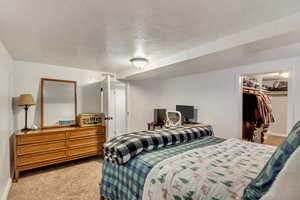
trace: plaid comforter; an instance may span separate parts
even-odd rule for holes
[[[149,151],[155,149],[157,149],[171,145],[183,143],[191,141],[195,139],[200,138],[204,136],[213,136],[213,132],[212,127],[208,125],[207,126],[198,126],[186,128],[170,129],[166,129],[154,131],[143,131],[130,133],[119,136],[115,138],[104,144],[104,151],[105,159],[113,163],[116,163],[120,165],[125,163],[140,153],[144,151]]]
[[[142,200],[143,193],[145,181],[149,173],[154,166],[160,162],[164,160],[174,156],[196,148],[200,148],[224,142],[226,140],[221,138],[211,137],[203,137],[201,139],[181,144],[169,146],[164,148],[154,150],[150,152],[144,152],[138,155],[125,164],[123,165],[119,165],[109,162],[105,159],[102,170],[102,177],[100,187],[100,194],[107,198],[111,200]]]

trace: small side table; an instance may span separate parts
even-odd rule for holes
[[[148,123],[148,130],[155,130],[156,126],[157,127],[163,128],[164,127],[164,123],[158,123],[150,122],[152,123]]]
[[[186,127],[197,127],[201,126],[199,127],[203,126],[204,127],[209,125],[205,123],[187,123],[189,124],[184,123],[183,126]]]

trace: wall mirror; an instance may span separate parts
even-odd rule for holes
[[[52,128],[72,126],[76,126],[77,106],[76,85],[76,81],[72,81],[51,79],[42,78],[41,81],[41,128]]]

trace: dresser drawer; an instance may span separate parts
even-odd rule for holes
[[[94,136],[81,138],[75,139],[70,139],[69,143],[69,147],[76,147],[88,145],[98,144],[106,142],[105,141],[105,139],[104,135],[102,136]]]
[[[100,133],[105,135],[105,127],[103,126],[101,126],[97,128],[99,134]]]
[[[95,136],[103,133],[101,132],[100,132],[98,128],[95,128],[91,129],[86,129],[80,130],[70,131],[66,133],[69,134],[69,138],[75,138],[89,136]]]
[[[68,156],[74,156],[87,153],[100,153],[102,150],[102,144],[98,144],[96,145],[88,146],[76,148],[70,149],[69,152],[70,155]]]
[[[27,144],[34,143],[43,142],[47,142],[59,140],[63,140],[66,139],[66,133],[63,131],[59,132],[44,133],[34,134],[27,134],[29,135],[23,134],[25,135],[19,135],[17,138],[17,145]]]
[[[33,153],[43,152],[55,150],[66,149],[67,145],[66,144],[66,140],[62,140],[64,141],[51,142],[41,143],[33,144],[29,144],[17,146],[17,154],[20,155],[28,154]]]
[[[49,153],[42,153],[27,155],[22,156],[18,156],[17,161],[17,165],[20,166],[36,163],[41,162],[53,160],[62,158],[66,158],[67,156],[67,151],[65,150],[60,150],[62,151],[58,151]]]

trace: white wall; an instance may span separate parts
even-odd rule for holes
[[[272,123],[269,128],[270,134],[286,136],[287,134],[287,122],[288,114],[287,116],[288,104],[288,96],[275,96],[273,97],[272,98],[272,111],[275,119],[275,123]]]
[[[23,93],[31,93],[38,104],[30,108],[28,115],[28,125],[29,127],[34,123],[40,127],[40,109],[39,105],[40,97],[40,78],[48,78],[77,81],[77,103],[78,107],[77,112],[78,114],[84,112],[100,112],[100,83],[98,83],[104,79],[102,72],[84,70],[73,68],[36,63],[19,61],[15,61],[14,84],[14,96],[18,96]],[[24,111],[19,108],[16,108],[15,115],[15,124],[17,129],[20,129],[24,127]]]
[[[153,109],[155,108],[159,108],[161,104],[160,102],[161,98],[161,94],[160,81],[142,80],[144,81],[131,81],[129,85],[128,92],[128,113],[129,111],[128,120],[128,131],[134,131],[145,130],[147,126],[147,123],[153,121],[154,116]]]
[[[232,106],[237,103],[230,100],[234,92],[234,82],[235,74],[228,70],[225,71],[218,71],[207,73],[203,73],[194,75],[175,78],[162,81],[152,81],[147,83],[139,83],[137,82],[131,83],[130,91],[130,95],[140,100],[133,104],[137,107],[131,107],[131,128],[135,130],[137,125],[139,129],[146,128],[146,122],[153,121],[153,109],[156,107],[166,108],[170,110],[176,110],[176,104],[185,105],[194,105],[197,110],[198,108],[198,121],[212,124],[215,131],[221,137],[226,137],[226,133],[222,131],[226,128],[230,121],[238,121],[238,116],[231,113],[238,113],[238,106]],[[231,126],[231,133],[237,133],[239,127]],[[139,88],[139,93],[131,89],[133,88]],[[146,91],[145,89],[145,84],[147,84]],[[227,115],[231,115],[230,119]],[[149,87],[150,84],[153,87]]]
[[[235,93],[235,89],[234,85],[235,81],[235,75],[230,69],[225,71],[217,71],[209,73],[198,74],[193,76],[177,78],[166,81],[163,85],[163,93],[169,95],[162,99],[162,106],[166,106],[169,109],[176,109],[176,104],[187,105],[194,105],[197,110],[198,108],[198,121],[213,125],[214,130],[217,136],[222,137],[227,137],[228,131],[223,130],[229,130],[233,137],[238,137],[239,126],[229,125],[238,120],[239,116],[234,114],[238,112],[237,100],[233,98]]]
[[[300,89],[300,67],[296,66],[300,64],[300,58],[292,58],[294,59],[279,60],[251,65],[237,67],[229,69],[197,74],[165,80],[133,81],[130,82],[130,112],[130,130],[138,130],[145,129],[147,122],[153,121],[153,107],[165,107],[174,110],[176,104],[194,105],[198,110],[198,121],[212,124],[215,131],[216,136],[228,138],[234,137],[241,138],[241,112],[242,99],[240,86],[241,83],[239,77],[249,73],[259,73],[283,70],[290,71],[289,89],[288,116],[288,127],[290,128],[296,120],[300,120],[300,94],[295,92]]]
[[[0,199],[5,200],[8,192],[10,188],[11,181],[10,176],[10,160],[11,156],[10,145],[11,138],[10,137],[13,132],[12,104],[13,82],[13,75],[14,65],[12,59],[7,51],[3,45],[0,40]]]

